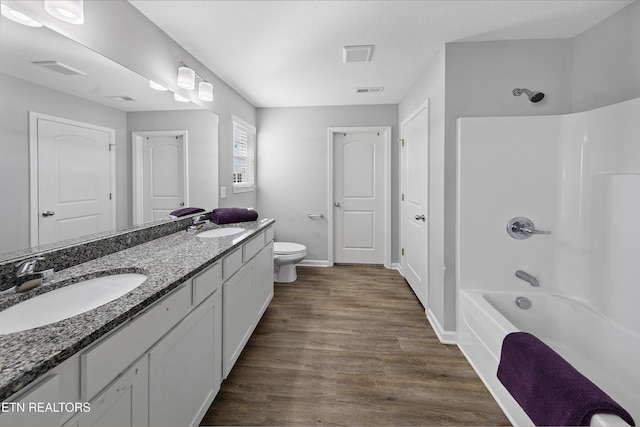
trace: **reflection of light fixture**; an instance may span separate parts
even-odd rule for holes
[[[177,85],[184,89],[193,89],[195,85],[195,71],[185,66],[178,67]]]
[[[204,81],[199,83],[198,90],[198,97],[200,100],[209,102],[213,100],[213,85],[210,83]]]
[[[165,91],[169,90],[165,87],[151,80],[149,82],[150,87],[153,89],[160,91]]]
[[[83,24],[84,20],[83,5],[83,0],[45,0],[44,2],[45,10],[53,16],[63,21],[74,24]]]
[[[11,8],[3,4],[0,4],[0,13],[7,18],[13,21],[27,26],[34,27],[42,27],[42,24],[34,20],[26,15]]]
[[[174,93],[174,98],[176,101],[183,102],[189,102],[189,99],[182,96],[176,93]]]

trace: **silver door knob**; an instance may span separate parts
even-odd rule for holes
[[[55,212],[53,211],[44,211],[43,213],[42,211],[42,216],[45,217],[47,217],[55,215]]]
[[[427,221],[426,220],[426,219],[424,214],[420,215],[416,215],[415,218],[417,220]]]
[[[338,202],[335,202],[334,205],[335,207],[339,207],[342,205]]]
[[[179,205],[179,206],[183,206],[186,204],[184,202],[180,202]]]

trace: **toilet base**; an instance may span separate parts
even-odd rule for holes
[[[296,281],[297,277],[296,266],[294,263],[287,263],[289,264],[274,265],[274,281],[280,283],[290,283]]]

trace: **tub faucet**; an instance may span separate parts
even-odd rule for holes
[[[35,271],[35,268],[38,261],[43,261],[45,257],[34,257],[19,262],[15,264],[13,274],[8,284],[10,285],[3,290],[5,290],[14,287],[16,293],[26,291],[37,287],[51,279],[53,275],[53,269],[39,271]]]
[[[528,273],[522,270],[518,270],[514,273],[516,277],[527,282],[532,286],[535,287],[539,287],[539,283],[537,279],[535,277]]]

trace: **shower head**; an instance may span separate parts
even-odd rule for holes
[[[524,92],[528,97],[531,102],[536,103],[540,101],[545,97],[544,93],[540,92],[534,92],[524,88],[515,88],[512,92],[514,96],[519,96]]]

